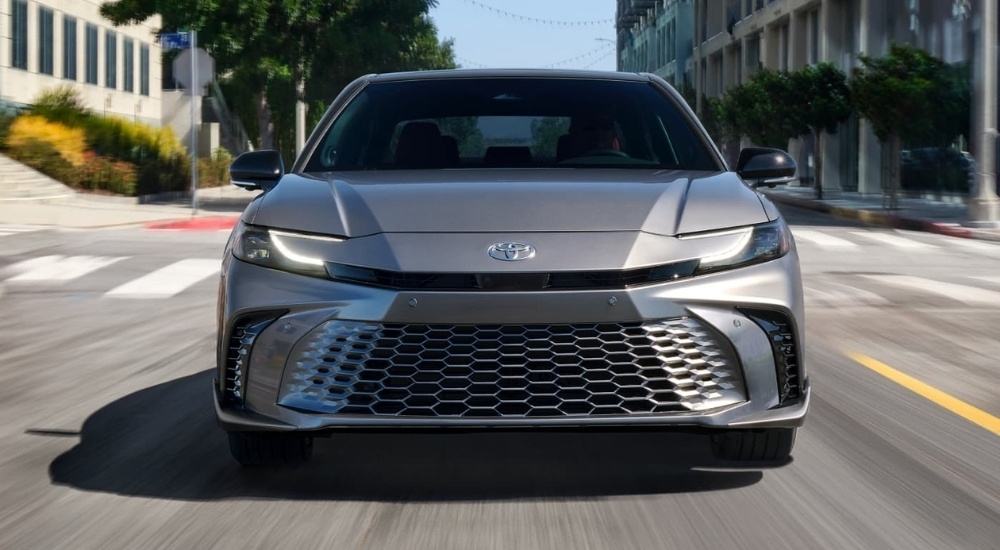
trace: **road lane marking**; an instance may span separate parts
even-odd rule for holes
[[[107,292],[105,296],[125,298],[168,298],[180,292],[206,278],[220,272],[221,266],[221,261],[217,259],[186,259],[174,263],[117,287]]]
[[[833,236],[817,231],[801,229],[792,229],[793,236],[797,239],[801,239],[822,247],[837,248],[857,248],[857,244],[848,240]]]
[[[863,277],[890,285],[909,288],[939,295],[962,302],[968,305],[1000,305],[1000,292],[958,284],[948,283],[916,277],[901,275],[864,275]]]
[[[937,248],[936,246],[926,243],[889,234],[877,232],[852,232],[852,234],[898,248],[911,250],[916,249],[933,249]]]
[[[83,276],[87,274],[125,259],[127,257],[108,257],[74,256],[66,257],[59,255],[50,255],[24,261],[14,265],[9,269],[20,274],[8,279],[9,282],[69,281]]]
[[[990,414],[889,366],[875,359],[859,353],[851,352],[844,352],[848,357],[865,367],[885,377],[903,387],[929,400],[947,410],[991,432],[996,435],[1000,435],[1000,418]]]

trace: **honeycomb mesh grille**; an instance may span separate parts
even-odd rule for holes
[[[506,326],[372,324],[346,321],[329,321],[310,334],[288,362],[280,405],[316,412],[360,415],[442,417],[561,417],[579,415],[623,415],[704,410],[745,401],[745,390],[739,367],[725,341],[695,318],[680,318],[654,322],[574,325]]]

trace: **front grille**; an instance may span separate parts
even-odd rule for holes
[[[700,411],[745,401],[745,390],[737,359],[727,341],[696,318],[681,318],[645,323],[503,326],[374,324],[348,321],[329,321],[307,336],[287,363],[280,405],[311,412],[385,416],[457,417],[561,417],[581,415],[621,415]]]
[[[222,405],[227,406],[239,406],[243,404],[245,396],[246,378],[247,368],[252,347],[255,340],[260,333],[281,314],[274,312],[266,312],[246,315],[236,320],[231,331],[228,343],[226,360],[222,380]]]
[[[799,352],[792,319],[786,314],[772,310],[742,309],[742,312],[752,319],[767,333],[774,357],[779,396],[779,406],[795,403],[802,394]]]
[[[666,282],[692,276],[698,266],[698,260],[627,270],[620,270],[538,273],[412,273],[360,267],[343,264],[327,263],[327,270],[332,279],[350,283],[399,290],[448,291],[520,291],[621,289]]]

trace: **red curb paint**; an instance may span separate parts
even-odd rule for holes
[[[238,216],[229,216],[225,217],[214,217],[194,218],[161,222],[155,222],[147,223],[145,228],[149,230],[170,230],[193,231],[219,231],[233,228],[241,217]]]
[[[929,232],[941,234],[954,237],[967,238],[973,238],[973,232],[967,228],[960,227],[937,223],[929,223],[928,228]]]

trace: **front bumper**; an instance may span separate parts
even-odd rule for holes
[[[233,431],[318,431],[341,428],[498,427],[524,428],[546,427],[655,426],[671,427],[730,428],[794,427],[803,424],[809,402],[808,378],[803,362],[802,294],[795,251],[779,260],[742,269],[680,281],[625,290],[549,292],[401,292],[306,278],[232,260],[224,273],[220,295],[220,326],[227,329],[220,335],[219,370],[215,395],[217,415],[222,428]],[[463,415],[430,413],[425,415],[359,414],[349,408],[314,406],[303,400],[305,377],[315,375],[314,364],[303,365],[303,359],[330,353],[328,348],[316,350],[316,334],[326,327],[360,322],[369,324],[474,326],[520,325],[529,326],[589,323],[651,323],[688,318],[696,320],[713,334],[739,376],[734,391],[716,393],[724,398],[704,401],[701,408],[648,412],[630,409],[624,414],[558,414],[535,416],[525,414]],[[780,312],[791,321],[797,356],[798,397],[784,402],[773,339],[743,308]],[[241,356],[238,404],[226,395],[226,367],[234,358],[227,347],[234,321],[252,313],[271,312],[273,320],[262,327]]]

